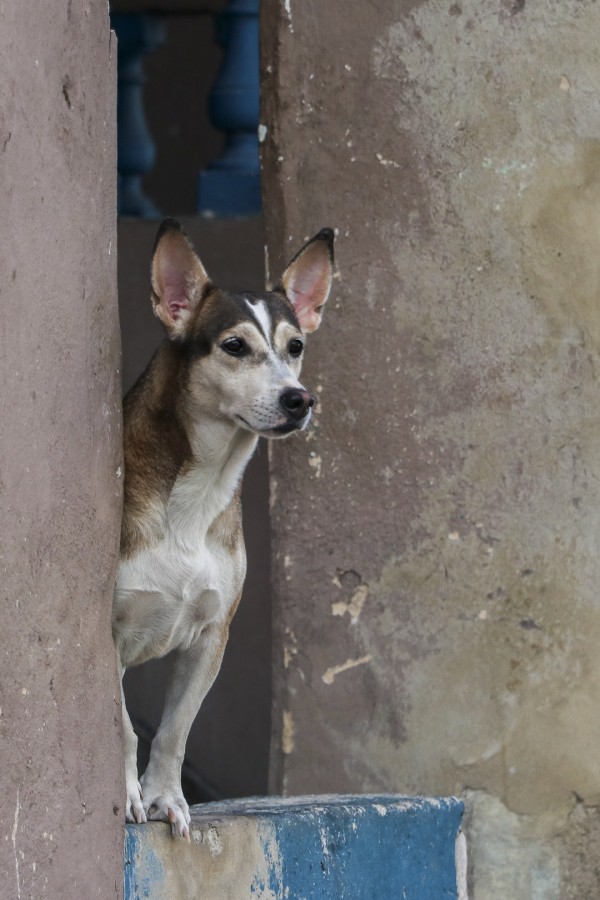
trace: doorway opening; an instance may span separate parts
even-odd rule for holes
[[[150,257],[160,218],[167,215],[180,219],[213,281],[227,290],[264,288],[264,227],[254,192],[254,208],[241,215],[199,214],[203,196],[198,197],[199,173],[208,171],[229,147],[231,135],[219,130],[209,116],[209,100],[227,54],[227,40],[233,41],[231,20],[227,20],[228,0],[206,0],[202,3],[155,2],[149,5],[131,0],[112,0],[111,17],[119,39],[119,154],[130,180],[122,191],[118,233],[118,284],[123,356],[122,370],[124,394],[142,372],[165,334],[150,305]],[[248,570],[242,601],[232,623],[222,668],[198,715],[189,737],[183,773],[183,788],[190,803],[267,793],[271,722],[271,639],[270,538],[267,446],[262,440],[244,478],[243,501]],[[150,743],[160,721],[169,657],[127,671],[124,682],[128,708],[139,738],[140,772],[145,768]],[[128,207],[130,189],[138,195]],[[251,125],[251,114],[243,125],[247,132]],[[258,31],[258,0],[256,4],[256,35]],[[133,150],[123,147],[130,140]]]

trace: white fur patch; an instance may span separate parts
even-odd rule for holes
[[[197,640],[203,629],[213,622],[224,621],[243,584],[245,572],[245,555],[243,542],[230,550],[209,535],[209,529],[219,514],[228,506],[257,440],[255,436],[239,430],[235,440],[225,447],[220,457],[177,477],[167,504],[160,538],[128,559],[122,560],[118,572],[114,603],[114,634],[123,665],[128,666],[169,652],[177,647],[186,649]],[[198,449],[200,458],[206,458],[206,448]]]
[[[252,304],[246,297],[245,302],[256,320],[259,324],[270,347],[271,345],[272,320],[265,304],[262,300]]]

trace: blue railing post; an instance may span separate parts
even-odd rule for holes
[[[259,109],[259,0],[230,0],[226,9],[217,20],[217,38],[224,51],[223,63],[209,99],[209,112],[212,123],[226,134],[226,146],[221,156],[200,173],[198,187],[198,212],[205,215],[231,216],[256,214],[261,208],[259,153],[258,139]]]
[[[142,177],[153,168],[155,160],[155,147],[146,121],[143,103],[143,90],[144,80],[142,58],[155,50],[165,42],[164,24],[160,18],[150,15],[119,13],[111,15],[111,23],[117,35],[118,45],[117,141],[118,153],[118,215],[151,218],[160,217],[160,212],[142,190]]]

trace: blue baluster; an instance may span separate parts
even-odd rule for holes
[[[221,156],[200,173],[198,187],[198,212],[205,215],[231,216],[257,214],[261,208],[259,150],[257,133],[259,121],[259,0],[230,0],[229,5],[217,20],[217,38],[224,50],[224,59],[217,79],[209,98],[209,112],[212,123],[226,134],[226,146]]]
[[[118,45],[117,143],[118,147],[118,215],[151,218],[160,217],[160,212],[142,190],[142,177],[153,168],[155,160],[155,147],[146,121],[143,103],[143,89],[144,81],[142,57],[156,50],[165,40],[165,30],[163,20],[151,15],[120,13],[111,15],[111,23],[117,35]]]

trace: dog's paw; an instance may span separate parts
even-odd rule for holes
[[[147,819],[143,803],[140,785],[137,780],[133,786],[128,788],[127,794],[126,813],[126,821],[133,823],[145,823]]]
[[[189,842],[190,838],[189,827],[191,819],[188,805],[182,795],[177,796],[164,794],[153,798],[149,803],[144,803],[144,807],[148,820],[155,820],[168,821],[171,827],[173,837],[183,837]]]

